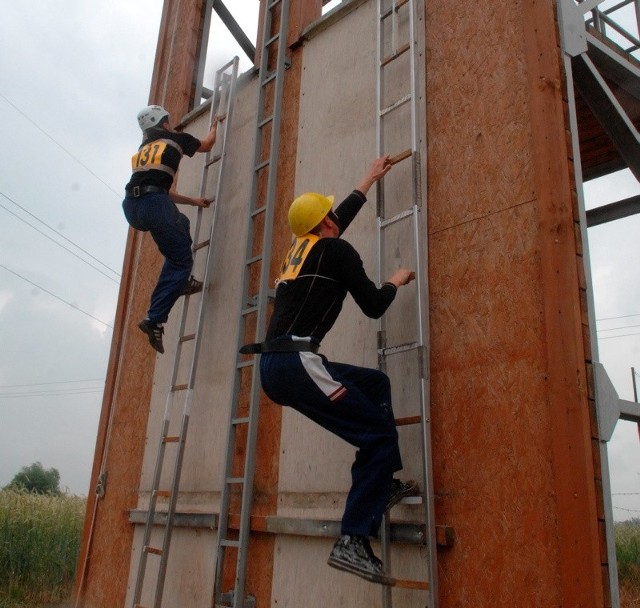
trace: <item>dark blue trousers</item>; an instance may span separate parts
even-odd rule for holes
[[[178,210],[174,202],[164,193],[151,193],[138,198],[126,197],[123,202],[123,210],[128,223],[134,228],[141,231],[149,231],[165,260],[156,286],[152,294],[148,315],[149,320],[155,323],[165,323],[173,306],[185,289],[193,266],[192,243],[188,218]]]
[[[391,405],[391,393],[389,378],[378,370],[358,367],[346,364],[329,362],[324,356],[305,353],[266,353],[261,355],[260,366],[262,387],[268,397],[276,403],[292,407],[318,424],[358,448],[351,470],[352,484],[347,497],[342,523],[342,534],[369,536],[377,534],[386,503],[390,497],[393,473],[401,469],[402,465],[398,444],[398,437]]]

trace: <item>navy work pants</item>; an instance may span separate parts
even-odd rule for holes
[[[141,231],[149,231],[165,260],[156,286],[152,294],[148,315],[149,320],[155,323],[166,323],[171,309],[186,287],[193,266],[192,243],[188,218],[178,210],[175,204],[166,193],[150,193],[138,198],[126,197],[123,202],[123,210],[128,223],[134,228]]]
[[[262,387],[269,398],[280,405],[290,406],[328,430],[358,448],[351,470],[352,485],[347,497],[342,523],[342,534],[369,536],[377,534],[385,507],[391,492],[393,473],[401,469],[402,465],[398,444],[398,436],[391,405],[391,393],[389,378],[382,371],[345,364],[329,362],[326,357],[308,352],[296,353],[278,353],[262,353],[260,363]]]

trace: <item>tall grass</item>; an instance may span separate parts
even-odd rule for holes
[[[640,519],[634,519],[630,521],[615,524],[616,552],[617,556],[621,604],[621,608],[640,608]]]
[[[32,607],[43,602],[58,602],[68,597],[72,590],[80,542],[86,499],[80,497],[63,495],[58,496],[31,494],[23,491],[1,490],[0,495],[0,608]]]

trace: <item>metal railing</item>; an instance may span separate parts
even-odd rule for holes
[[[616,3],[609,0],[602,0],[585,14],[586,24],[594,28],[603,36],[618,46],[625,52],[637,59],[640,59],[640,0],[622,0]],[[593,0],[583,0],[578,4],[593,4]]]

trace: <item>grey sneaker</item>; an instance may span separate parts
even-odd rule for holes
[[[371,582],[387,585],[393,585],[396,581],[384,572],[383,563],[374,555],[367,537],[343,535],[335,544],[328,559],[327,563],[334,568],[357,575]]]
[[[149,319],[145,319],[138,323],[138,328],[148,335],[149,342],[156,351],[162,354],[164,353],[164,349],[162,341],[162,335],[164,330],[162,325],[151,322]]]
[[[404,498],[410,496],[415,496],[419,495],[419,487],[417,482],[413,480],[409,480],[406,482],[394,478],[392,481],[392,489],[390,497],[384,510],[387,511],[397,504]]]

